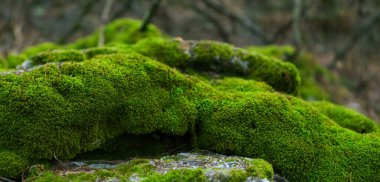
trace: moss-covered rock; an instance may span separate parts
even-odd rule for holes
[[[319,111],[333,120],[341,126],[348,129],[355,131],[359,133],[370,133],[379,131],[378,125],[372,120],[361,114],[351,109],[341,106],[325,101],[311,102],[311,104]]]
[[[244,77],[249,79],[253,79],[266,82],[276,90],[292,94],[297,94],[300,81],[300,77],[298,72],[294,65],[272,58],[256,53],[250,53],[240,48],[235,47],[229,44],[212,41],[186,41],[179,39],[163,39],[155,38],[153,39],[145,39],[132,46],[133,50],[146,56],[153,58],[170,66],[185,69],[192,68],[201,71],[210,71],[221,74]]]
[[[259,181],[264,180],[268,181],[273,179],[273,168],[269,163],[261,159],[253,159],[244,157],[220,155],[205,151],[199,151],[195,152],[189,152],[163,156],[157,159],[133,159],[126,162],[122,162],[118,164],[103,164],[98,161],[81,162],[77,161],[70,163],[66,163],[66,167],[63,169],[40,171],[34,175],[29,177],[26,181],[54,181],[58,180],[69,181],[105,181],[109,180],[120,181],[153,181],[151,182],[161,181],[165,182],[170,181],[190,182],[197,181],[201,182],[205,181],[214,182],[231,182],[250,181],[255,180]],[[74,164],[80,164],[79,166]]]
[[[19,75],[9,74],[0,77],[0,144],[10,150],[17,151],[17,154],[32,159],[50,159],[54,157],[69,159],[80,153],[97,149],[105,142],[122,134],[131,134],[138,135],[158,132],[175,136],[193,135],[194,146],[223,153],[262,158],[272,163],[276,170],[290,180],[296,181],[319,180],[333,181],[358,180],[373,181],[380,178],[380,139],[378,135],[359,134],[343,128],[318,111],[311,105],[297,98],[273,92],[247,92],[221,91],[193,77],[185,75],[161,63],[136,54],[129,53],[98,56],[82,62],[64,62],[60,64],[46,64],[39,68]]]
[[[375,135],[365,135],[352,132],[341,127],[320,113],[307,103],[297,98],[274,93],[260,92],[248,92],[244,94],[226,94],[221,98],[204,100],[199,109],[201,122],[197,134],[198,144],[202,148],[228,154],[259,157],[265,159],[271,163],[276,170],[292,181],[342,181],[349,180],[358,181],[362,180],[373,181],[379,177],[380,163],[380,138]]]

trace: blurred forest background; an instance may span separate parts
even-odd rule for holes
[[[3,58],[12,53],[18,53],[28,46],[47,41],[51,42],[66,43],[71,42],[96,30],[104,23],[123,17],[142,19],[150,12],[155,5],[159,5],[157,11],[153,14],[152,23],[156,24],[165,34],[186,39],[207,39],[223,41],[242,47],[254,45],[293,45],[296,53],[291,57],[285,58],[296,62],[299,57],[300,53],[307,53],[315,63],[329,70],[336,76],[338,81],[330,82],[324,81],[316,75],[312,77],[320,82],[329,94],[332,101],[354,108],[379,121],[380,111],[380,0],[250,0],[106,0],[2,0],[0,8],[0,54]],[[346,89],[338,89],[337,85],[342,86]]]

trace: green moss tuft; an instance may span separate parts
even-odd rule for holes
[[[254,52],[263,54],[268,56],[275,57],[276,57],[283,60],[288,60],[289,57],[293,54],[294,54],[295,50],[291,45],[285,45],[281,46],[275,45],[268,45],[266,46],[250,46],[246,48],[249,52]]]
[[[250,161],[249,160],[250,166],[248,166],[246,170],[248,174],[248,176],[253,176],[258,177],[263,179],[265,178],[269,180],[273,179],[274,175],[274,173],[272,165],[268,162],[262,159],[254,159]]]
[[[122,19],[116,20],[110,23],[105,26],[105,45],[119,43],[129,44],[133,44],[142,39],[152,37],[163,37],[163,35],[157,27],[151,24],[147,28],[146,32],[142,32],[138,29],[140,29],[142,21],[133,19],[126,18]],[[71,49],[81,49],[86,48],[97,47],[99,34],[97,31],[92,34],[86,37],[80,39],[73,43],[66,46]]]
[[[29,165],[28,160],[27,160],[23,157],[13,152],[6,150],[0,148],[0,176],[7,178],[14,179],[18,178],[22,173],[28,166]]]
[[[274,92],[273,88],[264,82],[260,82],[252,80],[248,80],[240,78],[234,77],[227,77],[227,78],[211,80],[210,83],[213,87],[217,89],[222,91],[235,92]]]
[[[152,175],[156,173],[155,170],[155,166],[149,163],[149,160],[139,159],[135,159],[123,164],[119,165],[115,170],[119,173],[124,175],[123,176],[128,178],[129,177],[133,174],[137,174],[140,178]]]
[[[38,65],[47,63],[52,62],[81,62],[85,60],[86,60],[86,55],[81,52],[82,51],[72,50],[55,50],[53,51],[40,53],[35,56],[31,57],[31,60],[34,65]]]
[[[317,102],[311,102],[311,103],[316,109],[336,122],[336,123],[345,128],[355,131],[359,133],[368,133],[375,132],[379,131],[378,125],[374,121],[359,113],[351,109],[341,106],[325,101],[321,101]]]
[[[89,48],[84,50],[84,54],[85,54],[88,59],[89,57],[89,59],[94,57],[98,55],[102,55],[111,54],[119,53],[123,52],[118,49],[113,47],[97,47],[95,48]]]
[[[132,46],[132,49],[146,56],[153,58],[170,66],[185,69],[192,68],[201,71],[213,72],[225,75],[239,76],[266,82],[276,90],[292,94],[297,94],[300,81],[300,77],[298,72],[294,65],[272,58],[267,57],[261,54],[248,52],[243,49],[237,48],[229,44],[211,41],[190,41],[162,39],[155,38],[157,39],[148,39],[138,42],[136,45]]]
[[[193,182],[197,182],[206,181],[206,178],[202,169],[180,169],[176,170],[171,170],[171,171],[167,173],[162,175],[160,174],[152,175],[148,177],[143,179],[142,182],[165,182],[170,181],[177,182],[188,182],[192,181]]]

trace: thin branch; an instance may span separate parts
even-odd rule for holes
[[[75,19],[72,24],[70,29],[65,33],[61,37],[58,41],[58,42],[62,44],[67,42],[68,38],[77,31],[83,22],[83,21],[86,16],[91,10],[95,3],[91,0],[88,0],[82,5],[80,13]]]
[[[11,182],[15,182],[15,181],[8,179],[4,177],[0,176],[0,181]]]
[[[218,21],[218,19],[213,16],[206,10],[201,9],[200,7],[195,4],[192,4],[192,9],[197,12],[213,24],[221,38],[226,42],[230,42],[230,40],[229,33],[225,30],[223,25]]]
[[[140,28],[141,33],[142,32],[145,32],[148,26],[155,14],[158,9],[159,5],[160,7],[161,1],[162,0],[156,0],[151,7],[148,13],[145,15],[144,20]]]
[[[244,18],[228,10],[222,5],[224,4],[214,2],[213,0],[203,0],[204,4],[208,5],[207,6],[220,14],[221,14],[230,18],[237,22],[246,29],[253,35],[257,36],[260,41],[265,44],[267,44],[270,42],[261,28],[257,25],[248,19],[246,18]]]
[[[109,13],[111,9],[113,2],[113,0],[106,0],[106,3],[101,16],[101,24],[99,28],[99,32],[98,47],[100,47],[104,46],[105,40],[105,25],[108,21],[109,17]]]
[[[364,37],[369,35],[369,31],[380,23],[380,11],[377,11],[377,12],[373,14],[361,22],[358,27],[354,32],[353,34],[337,52],[336,52],[334,60],[330,63],[329,68],[334,68],[336,64],[337,61],[340,60],[344,59],[346,55],[356,44],[359,41]]]
[[[110,16],[112,18],[110,18],[111,20],[119,17],[125,12],[131,8],[131,3],[134,1],[128,0],[123,0],[123,3],[119,6],[122,7]]]
[[[294,7],[292,17],[292,22],[293,40],[294,44],[296,49],[294,53],[291,57],[295,60],[298,56],[299,55],[302,44],[301,34],[300,27],[300,20],[302,9],[302,0],[294,0]]]

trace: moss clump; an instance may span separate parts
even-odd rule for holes
[[[234,77],[228,77],[226,78],[213,80],[209,82],[213,87],[219,90],[224,91],[235,92],[233,91],[242,92],[274,92],[273,88],[264,82],[260,82],[252,80],[248,80],[240,78]]]
[[[163,37],[163,35],[158,28],[151,24],[147,26],[147,30],[143,32],[140,31],[140,26],[141,28],[142,21],[133,19],[126,18],[122,19],[116,20],[110,23],[105,26],[105,43],[106,45],[118,43],[131,44],[135,43],[140,40],[145,38],[152,37]],[[98,43],[99,35],[98,30],[92,34],[86,37],[82,38],[71,44],[67,45],[68,48],[73,49],[82,49],[86,48],[97,47]]]
[[[132,49],[137,52],[145,56],[147,56],[153,58],[170,66],[173,67],[183,68],[187,63],[190,58],[189,54],[183,51],[180,46],[180,41],[176,40],[157,38],[149,38],[140,41],[136,44],[132,46]]]
[[[376,135],[368,136],[349,131],[339,126],[325,116],[321,114],[308,104],[300,99],[275,93],[261,92],[249,92],[245,93],[225,93],[217,98],[204,100],[199,104],[199,118],[202,122],[198,125],[197,140],[199,147],[221,153],[263,158],[272,164],[275,170],[291,181],[344,181],[350,179],[354,181],[373,181],[379,178],[380,161],[380,138]]]
[[[273,179],[274,173],[272,165],[268,162],[262,159],[254,159],[249,161],[250,165],[247,167],[246,171],[248,175],[249,176],[253,176],[258,177],[263,179],[265,178],[270,180]]]
[[[179,169],[177,170],[173,170],[167,173],[162,175],[158,174],[150,176],[142,180],[144,182],[160,182],[175,181],[182,182],[180,181],[188,182],[192,181],[193,182],[197,182],[206,181],[206,178],[202,169]]]
[[[196,119],[196,107],[186,96],[191,82],[179,73],[162,64],[135,54],[124,55],[100,56],[94,59],[82,62],[65,62],[59,66],[54,64],[47,64],[36,70],[18,76],[11,74],[0,77],[0,108],[0,133],[0,144],[17,150],[21,154],[33,158],[39,158],[50,159],[54,156],[65,159],[73,157],[81,152],[93,150],[100,147],[106,141],[123,133],[134,134],[147,134],[158,131],[165,134],[176,135],[185,135]],[[17,136],[12,134],[17,132]]]
[[[4,68],[5,69],[9,69],[16,68],[17,65],[19,65],[30,57],[35,55],[41,52],[46,51],[62,48],[57,44],[48,42],[44,42],[27,48],[25,49],[20,53],[16,55],[17,54],[9,54],[5,59],[4,57],[0,63],[0,67]]]
[[[275,57],[276,57],[282,60],[288,60],[290,56],[294,54],[295,50],[291,45],[277,46],[279,45],[269,45],[267,46],[250,46],[246,48],[249,52],[255,52],[263,54],[268,56]]]
[[[86,60],[86,55],[81,52],[82,51],[72,50],[55,50],[53,51],[52,51],[40,53],[35,56],[31,57],[31,60],[34,65],[38,65],[47,63],[52,62],[81,62],[85,60]]]
[[[370,119],[363,115],[351,109],[341,106],[325,101],[320,101],[318,102],[311,102],[311,106],[312,105],[319,111],[333,120],[338,124],[343,127],[357,132],[360,133],[370,133],[379,131],[379,129],[376,123]]]
[[[8,178],[15,179],[19,177],[22,173],[28,166],[29,165],[28,160],[27,160],[23,157],[13,152],[0,148],[0,176]]]
[[[201,71],[210,71],[221,74],[228,75],[239,76],[266,82],[276,90],[292,94],[297,94],[300,81],[300,77],[298,72],[294,65],[272,58],[267,57],[261,54],[248,52],[243,49],[237,48],[231,45],[223,43],[211,41],[190,41],[161,39],[155,38],[157,39],[147,39],[139,42],[132,47],[133,50],[146,56],[151,57],[171,66],[183,69],[192,68]]]

